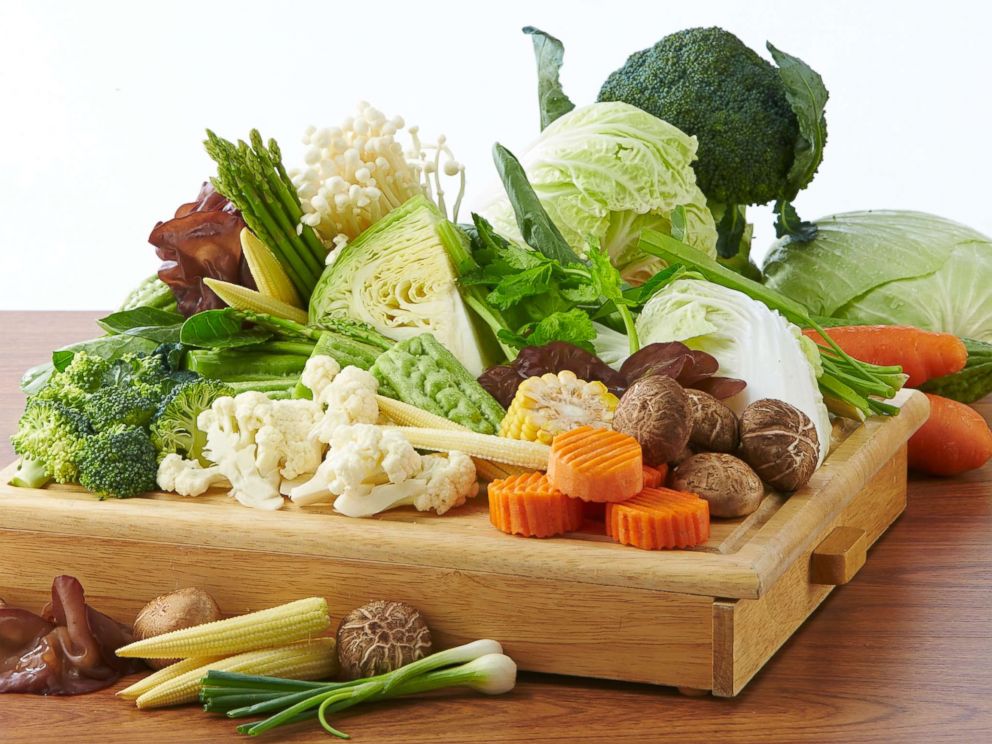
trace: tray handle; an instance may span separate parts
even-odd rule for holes
[[[867,538],[865,530],[858,528],[841,526],[834,529],[814,550],[811,556],[810,573],[810,582],[814,584],[829,585],[840,585],[848,583],[866,562]]]

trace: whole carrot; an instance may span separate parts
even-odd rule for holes
[[[962,403],[927,393],[931,406],[930,416],[926,422],[910,439],[908,445],[909,467],[933,475],[952,476],[980,467],[992,457],[992,431],[980,413]]]
[[[962,340],[952,334],[931,332],[909,326],[841,326],[827,329],[827,333],[844,352],[859,360],[883,366],[899,365],[908,376],[907,386],[915,388],[931,379],[960,371],[967,364],[968,352]],[[820,345],[826,345],[826,341],[814,330],[805,330],[804,334]]]

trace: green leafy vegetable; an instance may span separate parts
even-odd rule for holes
[[[505,330],[499,331],[498,336],[500,340],[517,349],[527,346],[539,346],[555,341],[565,341],[591,352],[596,351],[593,342],[597,336],[596,327],[586,313],[578,308],[566,311],[557,311],[547,315],[538,321],[533,321],[522,326],[516,333]]]
[[[203,455],[207,434],[198,427],[197,420],[200,413],[208,409],[217,398],[234,394],[234,389],[217,380],[199,378],[178,386],[171,391],[161,403],[150,428],[151,440],[161,461],[169,453],[177,453],[188,459],[197,459],[203,467],[211,464]]]
[[[36,394],[48,383],[53,373],[64,370],[71,362],[77,353],[82,352],[104,359],[114,359],[130,353],[149,353],[155,350],[158,343],[138,336],[122,335],[111,335],[75,343],[53,351],[52,361],[30,368],[24,373],[20,382],[21,390],[28,395]]]
[[[266,329],[255,327],[245,327],[244,322],[245,316],[238,311],[230,308],[205,311],[194,315],[184,322],[180,335],[180,342],[188,346],[205,348],[222,349],[260,344],[272,337],[272,333]]]
[[[176,343],[179,339],[179,332],[185,318],[177,312],[146,306],[140,306],[129,310],[119,311],[97,321],[98,325],[110,334],[121,334],[137,336],[159,343]]]
[[[131,310],[140,307],[150,307],[174,312],[177,308],[177,302],[171,288],[160,279],[156,273],[146,278],[129,293],[120,306],[119,311]]]
[[[538,98],[542,130],[559,117],[575,108],[574,104],[564,92],[559,80],[559,72],[563,62],[564,48],[560,40],[532,26],[526,26],[521,31],[531,36],[538,70]]]
[[[963,225],[929,214],[904,211],[871,211],[840,214],[815,221],[818,229],[812,241],[803,243],[790,235],[776,242],[767,256],[763,269],[766,286],[806,306],[811,314],[868,323],[910,325],[992,343],[992,239]]]
[[[578,262],[579,258],[547,213],[541,201],[531,185],[528,176],[515,156],[498,142],[493,149],[494,160],[515,217],[517,227],[525,243],[546,256],[563,264]]]
[[[497,146],[495,153],[506,190],[493,196],[480,211],[499,233],[516,242],[527,244],[564,264],[577,261],[573,256],[585,255],[588,238],[597,240],[628,282],[640,283],[661,268],[661,262],[638,251],[636,243],[642,230],[649,227],[667,233],[672,230],[672,215],[678,207],[678,229],[688,243],[713,255],[717,236],[713,220],[691,166],[696,153],[696,141],[672,125],[626,103],[599,103],[577,108],[554,121],[518,160]],[[558,237],[563,237],[570,250],[566,254]],[[537,200],[544,213],[535,210]]]
[[[799,134],[794,147],[794,157],[787,176],[788,190],[782,195],[786,201],[790,201],[811,182],[822,160],[827,134],[824,112],[828,97],[828,92],[823,83],[822,77],[800,59],[781,51],[767,41],[766,45],[778,67],[778,71],[786,96],[798,122]]]

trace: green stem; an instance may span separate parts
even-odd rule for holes
[[[617,304],[617,309],[622,319],[629,341],[629,349],[631,356],[640,349],[640,344],[633,317],[629,307]]]

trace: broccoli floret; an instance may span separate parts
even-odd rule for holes
[[[155,449],[146,431],[139,427],[118,425],[85,439],[79,458],[79,483],[88,490],[103,497],[128,498],[154,489],[156,485],[157,461]]]
[[[85,442],[93,432],[86,418],[79,412],[53,400],[34,397],[28,401],[17,430],[11,439],[15,452],[22,457],[34,461],[29,472],[25,470],[25,480],[38,481],[37,468],[43,465],[46,476],[60,483],[76,482],[79,473],[78,463]]]
[[[52,374],[47,384],[37,393],[35,397],[60,403],[70,408],[81,409],[89,393],[99,389],[104,377],[108,372],[110,364],[102,358],[82,352],[76,352],[69,365],[63,370]]]
[[[763,204],[775,199],[791,200],[795,195],[787,180],[800,131],[797,117],[790,105],[779,71],[729,32],[716,27],[687,29],[665,37],[652,47],[632,54],[624,65],[609,76],[598,95],[599,101],[622,101],[638,107],[698,137],[698,160],[694,165],[699,186],[711,202],[726,204]]]
[[[96,431],[105,431],[118,424],[132,426],[146,426],[153,418],[162,400],[162,393],[157,387],[141,382],[132,383],[102,388],[87,396],[82,405],[82,410]]]
[[[197,459],[204,467],[210,463],[201,455],[206,442],[206,434],[196,426],[198,415],[210,407],[217,398],[224,396],[234,396],[235,390],[221,381],[199,378],[178,386],[165,398],[151,426],[151,440],[157,451],[160,460],[170,453],[178,453],[189,459]]]

